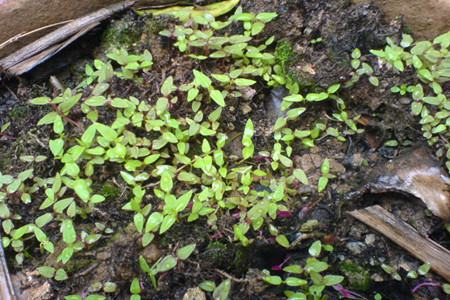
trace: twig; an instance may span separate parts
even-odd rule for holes
[[[63,21],[56,23],[55,23],[38,28],[28,32],[24,32],[16,35],[12,37],[4,42],[0,44],[0,49],[1,49],[12,43],[13,43],[22,38],[40,31],[50,28],[60,25],[66,24],[74,20],[71,19],[69,20]]]
[[[215,269],[215,273],[216,272],[225,277],[235,282],[242,283],[247,283],[250,281],[247,279],[237,278],[227,273],[226,272],[219,269]]]

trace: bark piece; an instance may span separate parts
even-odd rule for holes
[[[375,205],[362,209],[349,212],[350,215],[381,233],[390,239],[398,245],[420,260],[431,264],[431,268],[438,274],[448,281],[450,281],[450,251],[440,245],[434,241],[421,235],[410,225],[394,216],[379,205]]]

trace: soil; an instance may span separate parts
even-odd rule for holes
[[[355,3],[373,3],[380,7],[384,12],[388,21],[400,16],[404,18],[405,23],[412,33],[419,39],[431,39],[443,32],[446,32],[450,30],[450,22],[449,18],[450,12],[450,0],[444,0],[427,1],[417,0],[410,0],[406,1],[402,0],[373,0],[369,1],[365,0],[351,0]]]
[[[345,143],[332,138],[320,139],[314,148],[296,147],[293,156],[294,163],[308,174],[312,186],[300,188],[298,196],[289,203],[290,215],[275,222],[296,245],[287,251],[272,240],[254,234],[253,247],[244,247],[233,241],[232,225],[237,221],[232,214],[221,214],[214,229],[204,220],[191,223],[179,223],[144,249],[131,221],[131,214],[120,209],[127,201],[130,192],[113,168],[106,167],[98,173],[104,181],[103,192],[110,196],[91,217],[111,230],[102,230],[103,238],[90,249],[74,257],[67,267],[72,278],[64,283],[38,277],[36,266],[54,263],[54,257],[40,255],[38,247],[30,247],[33,257],[22,266],[16,265],[11,247],[6,249],[11,274],[18,289],[22,289],[24,299],[61,299],[65,295],[77,293],[83,295],[102,291],[101,283],[109,281],[117,284],[117,291],[109,295],[110,299],[128,299],[130,283],[133,277],[139,277],[142,285],[142,299],[213,299],[196,287],[204,280],[220,281],[232,277],[231,299],[284,299],[281,288],[267,286],[261,282],[261,270],[270,269],[289,257],[291,262],[303,262],[308,256],[308,246],[318,238],[334,246],[335,251],[327,258],[333,272],[347,275],[346,285],[370,300],[378,292],[386,299],[428,299],[445,297],[438,288],[423,288],[413,295],[411,290],[419,281],[414,279],[394,280],[378,266],[383,263],[400,269],[401,277],[422,264],[384,237],[347,215],[345,211],[378,203],[450,250],[450,236],[441,220],[427,213],[410,195],[389,190],[375,196],[369,193],[349,200],[348,195],[366,186],[370,170],[385,163],[404,149],[410,148],[410,144],[425,144],[418,121],[409,114],[409,103],[400,101],[388,89],[399,80],[391,74],[375,70],[383,83],[374,88],[366,79],[341,93],[352,116],[361,115],[364,121],[359,124],[365,132],[349,136]],[[19,160],[20,155],[41,154],[51,156],[47,146],[49,138],[48,128],[35,126],[37,122],[49,109],[28,105],[28,100],[41,95],[55,96],[60,92],[48,82],[48,76],[55,74],[64,87],[73,87],[79,82],[84,65],[110,47],[126,44],[132,53],[149,49],[154,55],[154,64],[141,85],[120,81],[111,83],[113,93],[119,97],[135,96],[140,99],[154,99],[165,76],[173,76],[176,84],[192,80],[192,68],[201,68],[213,73],[224,67],[219,64],[200,64],[179,54],[168,40],[157,35],[158,31],[174,23],[173,19],[163,17],[149,20],[128,12],[113,21],[100,31],[94,32],[35,71],[20,79],[3,80],[0,92],[0,126],[11,121],[11,126],[0,139],[0,171],[4,174],[17,174],[29,165]],[[402,29],[401,21],[386,23],[379,7],[366,4],[351,4],[347,1],[266,0],[252,1],[242,1],[244,10],[253,12],[274,11],[280,15],[264,30],[261,40],[274,34],[277,40],[290,45],[288,71],[305,89],[314,90],[338,82],[344,83],[351,77],[350,54],[356,46],[364,52],[382,46],[387,36],[398,38]],[[254,120],[256,152],[271,149],[270,130],[274,120],[273,106],[269,105],[273,94],[259,83],[257,88],[246,90],[244,99],[230,99],[223,115],[230,132],[241,133],[248,116]],[[158,276],[158,291],[153,288],[147,276],[140,271],[138,257],[142,254],[150,264],[180,246],[196,242],[197,251],[186,261],[179,263],[175,269]],[[318,121],[325,122],[336,108],[326,103],[309,109],[295,126],[300,129],[310,127]],[[326,157],[331,161],[331,174],[337,174],[324,195],[314,191],[321,174],[320,167]],[[39,205],[35,202],[23,208],[19,201],[13,208],[20,211],[24,222],[31,222]],[[57,167],[48,162],[34,166],[41,177],[52,175]],[[186,105],[180,104],[171,108],[174,115],[186,114]],[[239,157],[241,144],[237,143],[229,147],[230,153]],[[325,293],[329,299],[339,299],[338,292],[328,288]],[[385,146],[384,141],[398,139],[401,145],[395,148]],[[52,234],[59,235],[59,228],[52,228]],[[89,226],[87,221],[79,220],[81,226]],[[321,36],[321,43],[310,43]],[[126,35],[127,39],[117,38],[121,33]],[[435,280],[443,280],[431,274]]]

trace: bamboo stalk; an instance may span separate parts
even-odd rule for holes
[[[350,215],[381,233],[390,239],[415,257],[424,262],[431,264],[431,269],[448,281],[450,281],[450,251],[440,245],[434,241],[421,235],[410,225],[391,214],[380,206],[376,205],[362,209],[349,212]]]
[[[92,24],[100,22],[106,19],[115,13],[123,10],[133,5],[135,1],[124,1],[99,10],[93,13],[77,19],[67,24],[44,36],[32,43],[22,48],[8,56],[0,60],[0,67],[6,71],[18,64],[36,55],[47,49],[68,39]]]
[[[12,283],[8,269],[6,261],[6,259],[3,247],[1,243],[0,244],[0,299],[5,300],[17,300]]]

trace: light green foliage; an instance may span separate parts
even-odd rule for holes
[[[285,272],[284,276],[272,275],[266,270],[262,271],[267,275],[262,279],[268,283],[276,286],[285,285],[287,289],[284,293],[288,299],[322,299],[322,293],[325,288],[331,286],[341,283],[345,279],[342,276],[329,274],[325,275],[321,274],[327,270],[328,270],[329,266],[325,259],[320,261],[319,258],[324,251],[331,251],[334,249],[329,245],[322,245],[321,241],[316,241],[310,246],[308,251],[311,257],[307,258],[305,266],[301,266],[297,264],[292,264],[284,267],[283,270]]]
[[[24,260],[24,239],[35,236],[44,251],[53,253],[56,249],[43,230],[49,225],[61,229],[54,241],[60,240],[62,247],[56,254],[57,261],[66,265],[73,256],[105,237],[94,222],[97,206],[120,200],[120,189],[126,186],[129,197],[121,208],[129,213],[130,219],[141,239],[143,247],[147,246],[159,235],[163,235],[177,223],[205,218],[213,229],[219,217],[225,213],[237,212],[238,218],[232,228],[235,240],[246,246],[251,245],[255,236],[252,232],[267,229],[279,245],[286,248],[291,247],[289,239],[272,224],[280,211],[289,211],[287,204],[298,197],[297,184],[309,185],[308,177],[303,170],[294,167],[292,159],[294,141],[306,148],[313,147],[318,139],[332,137],[345,142],[345,136],[358,132],[353,118],[349,117],[343,100],[338,95],[340,84],[331,85],[327,90],[316,89],[300,93],[298,85],[288,79],[274,55],[269,50],[274,41],[273,36],[259,45],[254,39],[276,15],[275,13],[245,13],[239,8],[227,21],[218,21],[211,15],[198,15],[185,25],[178,25],[171,31],[165,30],[159,34],[176,39],[175,46],[189,59],[228,62],[219,72],[210,74],[204,69],[193,69],[191,79],[176,84],[172,75],[161,79],[161,85],[152,102],[131,96],[120,99],[111,89],[112,80],[130,80],[142,84],[142,75],[152,67],[152,54],[147,50],[142,54],[131,54],[120,48],[107,54],[108,61],[95,60],[93,66],[86,66],[86,79],[74,89],[68,89],[55,98],[41,97],[30,100],[33,105],[49,105],[54,109],[39,121],[38,125],[51,126],[53,130],[49,140],[49,150],[58,168],[49,179],[34,177],[32,168],[14,176],[0,175],[0,215],[4,232],[3,245],[14,249],[18,253],[16,259],[19,264]],[[285,85],[291,92],[282,102],[282,110],[287,116],[278,119],[273,128],[274,145],[271,153],[259,152],[257,156],[267,158],[271,163],[266,165],[256,162],[255,125],[250,117],[238,137],[228,137],[222,113],[227,107],[227,99],[242,97],[241,90],[256,84],[258,80],[270,87]],[[160,259],[150,267],[142,256],[138,261],[142,271],[148,275],[154,287],[157,287],[156,275],[174,269],[179,261],[187,259],[195,249],[195,245],[188,245]],[[330,120],[318,120],[311,128],[303,129],[296,126],[305,112],[312,106],[324,101],[336,102],[338,110]],[[18,194],[24,204],[30,203],[32,196],[39,202],[39,215],[34,223],[16,228],[20,217],[11,211],[8,200]],[[338,281],[335,277],[321,276],[329,265],[312,257],[303,268],[313,281],[310,294],[321,293],[321,289]],[[212,292],[215,299],[227,299],[232,282],[225,280],[218,285],[204,284],[203,288]],[[234,138],[242,138],[242,161],[231,161],[224,147]],[[105,166],[114,167],[118,174],[111,174],[119,192],[110,193],[98,173]],[[329,160],[322,163],[318,192],[323,192],[331,178]],[[43,267],[41,275],[63,281],[69,276],[62,270]],[[232,24],[243,26],[242,34],[223,36],[216,33]],[[130,288],[133,299],[140,299],[140,279],[134,279]],[[303,279],[291,277],[281,282],[293,287],[305,285]],[[171,110],[175,103],[183,105],[187,112],[179,116]],[[315,243],[310,255],[318,257],[325,246]],[[46,158],[41,156],[24,157],[31,165],[41,162]],[[81,116],[74,120],[71,111],[81,112]],[[345,132],[338,131],[339,125],[345,126]],[[83,227],[75,223],[83,218]],[[331,121],[337,127],[326,127]]]
[[[371,50],[371,53],[375,55],[384,62],[399,72],[413,71],[416,76],[416,80],[407,84],[403,84],[399,87],[395,86],[391,88],[391,92],[403,95],[409,93],[413,99],[411,106],[411,111],[413,115],[420,116],[420,123],[422,127],[423,136],[428,140],[429,144],[438,146],[438,156],[447,156],[447,168],[450,169],[450,143],[448,142],[450,121],[450,102],[447,98],[445,93],[443,87],[450,79],[449,63],[450,57],[448,50],[450,42],[450,31],[437,37],[432,41],[414,41],[410,35],[404,33],[399,44],[395,43],[392,39],[388,38],[386,47],[382,50]],[[372,69],[368,64],[365,69]]]

